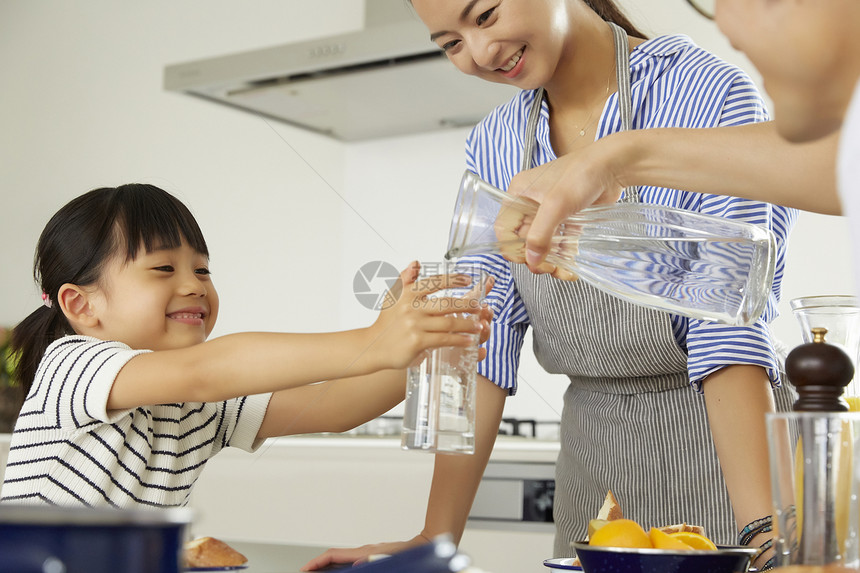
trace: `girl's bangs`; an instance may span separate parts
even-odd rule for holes
[[[194,217],[184,204],[171,195],[154,186],[143,184],[130,184],[117,188],[119,205],[117,221],[125,238],[127,260],[133,260],[138,255],[138,249],[142,246],[147,252],[162,248],[178,248],[184,240],[194,250],[208,257],[209,253],[204,237]]]

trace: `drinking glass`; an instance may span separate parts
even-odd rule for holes
[[[640,203],[617,203],[588,208],[566,219],[556,230],[546,260],[599,289],[637,304],[694,318],[721,322],[732,325],[748,325],[754,323],[763,311],[770,296],[775,266],[775,237],[770,230],[753,224],[663,206]],[[524,262],[525,236],[539,204],[526,198],[511,196],[467,171],[463,177],[450,231],[446,259],[453,259],[472,254],[500,254],[517,263]]]
[[[860,354],[860,302],[856,296],[848,295],[823,295],[797,298],[790,301],[791,308],[800,325],[804,343],[813,342],[812,328],[826,328],[826,339],[828,343],[841,347],[851,359],[856,371],[858,354]],[[860,406],[860,381],[856,376],[845,388],[844,395],[854,411]]]
[[[444,347],[431,350],[420,363],[407,370],[407,387],[402,434],[402,449],[435,453],[474,454],[475,418],[475,392],[479,335],[474,334],[474,345],[466,347]],[[433,280],[445,281],[447,276],[464,275],[471,279],[468,284],[445,285],[427,297],[429,305],[443,298],[452,300],[466,308],[481,305],[484,298],[489,275],[478,267],[464,264],[443,266],[443,274],[437,275]],[[456,313],[457,316],[471,316],[478,320],[477,315]]]
[[[774,515],[774,546],[776,567],[807,566],[825,567],[824,571],[841,568],[860,569],[860,412],[782,412],[767,414],[767,422]]]

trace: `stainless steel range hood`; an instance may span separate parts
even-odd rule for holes
[[[347,141],[355,141],[473,125],[494,107],[510,98],[516,90],[509,86],[489,83],[460,73],[428,38],[428,31],[411,11],[405,0],[366,0],[364,28],[356,32],[168,66],[164,75],[165,89],[203,98]]]

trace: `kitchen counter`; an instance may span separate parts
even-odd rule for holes
[[[296,545],[237,541],[227,540],[229,544],[248,558],[247,568],[239,570],[240,573],[300,573],[300,568],[311,559],[322,552],[326,548],[304,545]],[[544,573],[551,570],[545,568],[540,561],[517,573]],[[479,568],[477,564],[471,564],[463,573],[495,573]],[[339,570],[345,573],[349,571],[349,567],[334,567],[328,570]]]
[[[349,547],[410,537],[422,529],[435,457],[426,453],[401,450],[399,437],[319,435],[270,439],[253,454],[229,447],[210,460],[197,482],[189,505],[195,511],[189,534],[193,537],[213,536],[248,549],[256,564],[245,573],[291,573],[327,547]],[[544,569],[541,561],[552,556],[552,531],[501,531],[469,522],[459,548],[481,569],[494,573],[520,573]],[[559,442],[519,437],[499,436],[489,462],[539,464],[555,463],[559,448]],[[0,475],[5,464],[10,435],[0,433]]]
[[[409,538],[422,530],[433,470],[434,456],[427,453],[401,450],[399,437],[321,435],[269,439],[254,455],[231,447],[211,459],[195,486],[191,501],[195,516],[191,531],[195,537],[208,536],[246,542],[332,547],[350,547]],[[481,569],[494,573],[520,573],[542,569],[542,560],[553,556],[553,533],[551,524],[539,531],[530,528],[504,531],[469,521],[459,548]],[[499,435],[490,463],[554,464],[559,450],[558,442]]]
[[[326,547],[316,546],[225,540],[230,545],[248,558],[247,569],[238,570],[244,573],[298,573],[301,567],[311,559],[324,551]]]

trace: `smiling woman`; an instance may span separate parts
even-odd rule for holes
[[[522,347],[531,326],[537,360],[549,372],[567,375],[570,383],[564,397],[554,507],[556,534],[555,557],[571,556],[570,542],[582,538],[606,491],[610,488],[629,511],[629,516],[644,525],[689,522],[702,524],[710,537],[723,544],[735,544],[738,529],[770,511],[769,477],[766,465],[765,411],[789,408],[794,398],[781,383],[781,361],[767,324],[777,316],[787,237],[798,215],[794,210],[753,201],[655,186],[621,189],[621,201],[666,206],[761,225],[773,231],[777,242],[776,273],[762,318],[750,326],[733,327],[650,310],[609,296],[579,280],[557,280],[550,265],[532,269],[494,254],[461,259],[485,268],[496,280],[487,299],[495,311],[487,358],[479,366],[476,454],[466,461],[438,456],[423,531],[409,541],[328,552],[309,566],[354,559],[370,552],[393,552],[444,532],[460,536],[501,420],[506,397],[516,392]],[[763,101],[748,75],[679,35],[646,39],[610,0],[412,0],[431,37],[459,70],[487,81],[515,86],[522,91],[487,115],[466,138],[467,167],[487,183],[502,190],[555,180],[554,161],[587,153],[598,139],[618,132],[663,127],[708,128],[766,121]]]

